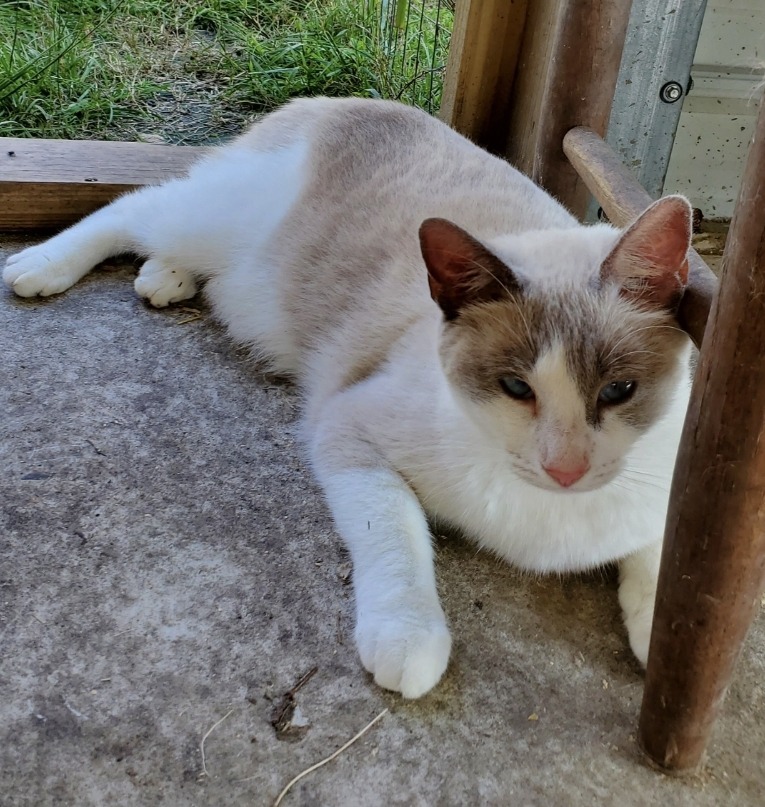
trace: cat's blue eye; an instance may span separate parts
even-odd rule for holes
[[[627,401],[634,393],[637,386],[637,381],[616,381],[608,384],[601,389],[598,398],[599,402],[606,404],[618,404]]]
[[[511,397],[520,400],[525,400],[533,398],[534,394],[532,388],[520,378],[508,376],[504,376],[500,378],[500,384],[504,391]]]

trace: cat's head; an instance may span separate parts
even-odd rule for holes
[[[606,225],[542,231],[493,239],[484,245],[453,223],[440,219],[427,219],[419,231],[432,297],[445,315],[440,354],[446,375],[465,411],[494,442],[505,449],[516,472],[534,486],[552,490],[583,491],[598,488],[618,475],[631,444],[664,414],[678,380],[687,341],[674,316],[687,281],[692,209],[685,198],[673,196],[655,202],[624,232]]]

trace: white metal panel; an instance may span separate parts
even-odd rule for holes
[[[628,30],[606,140],[619,152],[645,189],[654,197],[661,194],[682,105],[680,100],[670,102],[662,98],[662,89],[671,85],[681,98],[688,85],[707,0],[633,0]]]
[[[765,59],[765,0],[709,0],[692,69],[693,89],[685,100],[670,160],[665,185],[665,193],[682,192],[708,217],[729,217],[733,211],[745,158],[762,94]]]

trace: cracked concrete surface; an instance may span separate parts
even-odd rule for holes
[[[760,617],[750,636],[719,719],[706,767],[700,774],[680,781],[658,774],[642,763],[634,738],[643,680],[621,629],[613,571],[548,580],[523,576],[454,536],[438,539],[438,580],[456,643],[447,677],[430,696],[412,703],[377,688],[360,666],[353,645],[348,559],[299,450],[296,395],[289,387],[263,375],[203,312],[149,310],[132,293],[130,265],[109,271],[98,271],[60,298],[28,302],[0,292],[3,495],[0,562],[0,801],[4,805],[269,805],[289,778],[343,744],[386,706],[391,712],[336,760],[300,781],[285,799],[286,805],[745,805],[764,803],[765,621]],[[314,666],[318,671],[294,696],[304,726],[277,732],[271,723],[284,695]],[[228,714],[205,740],[206,776],[199,745],[206,732]]]

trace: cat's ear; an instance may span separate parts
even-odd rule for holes
[[[520,286],[510,270],[502,261],[468,233],[448,220],[430,217],[421,224],[419,235],[422,253],[427,269],[431,297],[441,308],[447,320],[454,320],[466,306],[477,303],[495,301],[520,292]]]
[[[602,281],[619,283],[623,296],[654,307],[672,309],[678,304],[688,280],[688,265],[687,254],[691,243],[692,223],[692,207],[685,197],[675,195],[660,199],[647,208],[623,234],[610,254],[602,264],[600,276]]]

